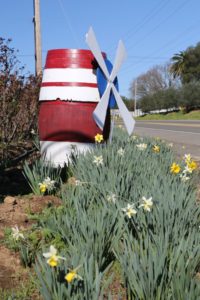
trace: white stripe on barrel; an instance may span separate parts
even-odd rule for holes
[[[62,167],[69,162],[72,154],[74,150],[75,150],[77,154],[80,153],[85,153],[89,150],[93,149],[94,145],[93,143],[84,143],[66,142],[40,141],[41,152],[44,156],[45,153],[45,160],[47,161],[51,161],[56,166],[60,165]]]
[[[54,100],[58,98],[62,100],[82,101],[91,102],[100,102],[100,97],[97,85],[96,71],[91,69],[71,68],[56,68],[51,68],[49,69],[45,69],[44,71],[40,93],[39,100],[42,101],[50,100]]]

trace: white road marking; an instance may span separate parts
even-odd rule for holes
[[[176,132],[181,133],[186,133],[200,135],[200,133],[197,133],[185,131],[180,131],[182,130],[179,131],[171,130],[163,128],[164,129],[159,129],[148,127],[137,126],[137,125],[136,123],[136,128],[139,128],[137,129],[142,128],[147,129],[151,129],[159,131],[167,131],[174,132],[178,133]]]

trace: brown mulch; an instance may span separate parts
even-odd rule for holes
[[[4,238],[4,232],[5,228],[9,228],[13,227],[17,225],[19,229],[24,229],[30,227],[33,223],[33,221],[29,220],[29,214],[38,213],[50,205],[55,206],[61,205],[61,200],[54,196],[36,196],[18,197],[8,196],[4,198],[5,203],[0,204],[0,288],[12,290],[10,289],[18,288],[20,283],[28,281],[29,275],[29,270],[24,268],[21,264],[19,254],[8,249],[2,242]]]

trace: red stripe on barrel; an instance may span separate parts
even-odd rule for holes
[[[86,87],[97,88],[97,84],[96,83],[92,83],[76,82],[43,82],[41,85],[41,87],[54,86],[69,86],[74,87],[72,86],[77,87]]]
[[[89,69],[98,67],[97,66],[97,64],[93,55],[91,51],[89,50],[69,49],[56,49],[52,50],[48,50],[47,57],[45,66],[46,70],[48,68],[87,68]],[[106,53],[102,53],[104,58],[106,57]]]
[[[99,128],[94,121],[92,115],[97,103],[71,102],[67,102],[58,100],[56,101],[45,101],[40,103],[39,120],[39,133],[41,141],[66,141],[75,142],[94,143],[94,138],[97,133],[103,134],[105,140],[109,139],[108,138],[110,127],[110,112],[107,113],[106,123],[103,132]]]

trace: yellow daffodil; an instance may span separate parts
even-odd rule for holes
[[[196,169],[197,169],[197,163],[195,161],[191,161],[187,163],[188,168],[192,171]]]
[[[47,261],[48,264],[52,267],[56,267],[58,264],[58,260],[57,256],[54,255],[50,257]]]
[[[143,196],[142,198],[143,202],[139,207],[139,208],[142,207],[143,207],[144,210],[150,212],[153,205],[152,197],[148,198],[150,199],[145,199],[147,198]]]
[[[45,193],[47,189],[47,188],[46,184],[42,183],[39,183],[40,191],[41,193]]]
[[[103,137],[103,135],[101,134],[96,134],[95,138],[95,142],[100,143],[104,140]]]
[[[69,270],[70,271],[66,274],[65,279],[68,283],[71,283],[74,279],[78,279],[82,280],[82,277],[77,274],[77,270],[81,267],[79,265],[77,268]]]
[[[123,208],[122,209],[123,213],[124,211],[125,213],[128,217],[129,218],[130,218],[134,215],[138,213],[137,212],[133,207],[134,207],[134,204],[128,204],[127,207]]]
[[[158,153],[160,152],[160,147],[158,145],[154,145],[153,148],[153,152]]]
[[[45,258],[49,258],[47,259],[47,263],[52,267],[56,267],[57,266],[60,259],[65,260],[65,258],[57,255],[57,249],[52,245],[51,244],[49,252],[45,253],[43,253],[43,255]]]
[[[178,174],[181,170],[180,166],[174,162],[171,166],[170,171],[172,172],[170,173]]]
[[[191,162],[191,155],[190,154],[186,154],[185,153],[184,158],[186,164],[190,162]]]

